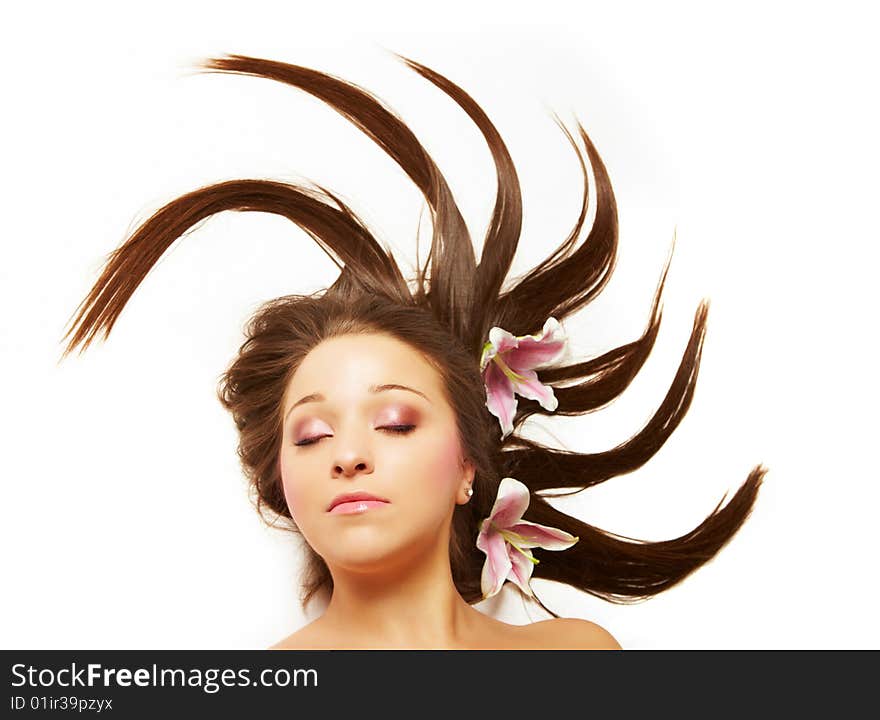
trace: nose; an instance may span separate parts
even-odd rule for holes
[[[334,443],[333,477],[350,477],[362,474],[369,474],[373,472],[373,458],[371,448],[370,430],[357,426],[346,430],[341,427]]]
[[[357,457],[342,459],[337,460],[334,469],[335,474],[343,477],[355,475],[363,473],[367,474],[372,473],[372,463],[365,459],[361,459]]]
[[[346,477],[355,476],[361,474],[371,474],[373,471],[373,461],[360,442],[356,442],[350,441],[339,447],[336,457],[334,467],[334,475],[341,477]]]

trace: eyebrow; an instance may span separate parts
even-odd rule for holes
[[[393,390],[402,390],[417,394],[430,403],[433,402],[424,393],[411,387],[399,384],[389,383],[390,384],[372,385],[368,387],[368,391],[373,394]],[[311,393],[299,399],[287,412],[284,419],[285,422],[292,411],[297,407],[303,404],[311,402],[322,402],[327,399],[322,393]]]

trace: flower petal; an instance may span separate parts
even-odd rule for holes
[[[556,319],[551,316],[546,320],[542,331],[534,335],[527,335],[516,338],[517,344],[506,351],[504,359],[510,368],[518,373],[556,360],[564,351],[568,340],[562,327]]]
[[[548,550],[564,550],[574,545],[580,539],[566,531],[523,520],[516,523],[507,527],[505,531],[514,533],[523,539],[516,544],[524,548],[540,547]]]
[[[505,529],[509,526],[521,521],[522,516],[529,505],[530,491],[526,485],[512,477],[506,477],[501,480],[496,498],[488,520],[499,530]]]
[[[481,588],[484,600],[498,593],[501,589],[510,572],[512,565],[507,546],[504,540],[497,532],[489,531],[485,532],[481,530],[480,536],[477,543],[478,548],[484,551],[487,557],[483,566],[481,577]],[[486,520],[483,525],[487,525]]]
[[[558,406],[558,401],[551,386],[542,384],[538,378],[537,373],[533,370],[527,370],[519,369],[517,372],[524,378],[524,382],[512,382],[514,391],[523,397],[528,399],[537,400],[541,406],[550,411],[556,410]]]
[[[480,361],[480,368],[481,372],[485,370],[486,366],[495,355],[496,351],[490,340],[483,344]]]
[[[517,348],[519,342],[518,338],[502,328],[496,326],[490,329],[489,337],[496,354],[505,353]]]
[[[488,518],[485,518],[480,525],[480,530],[477,538],[476,545],[480,550],[487,554],[489,553],[488,537],[489,531],[494,531]]]
[[[513,429],[513,418],[516,412],[518,402],[515,397],[513,385],[496,363],[490,362],[483,375],[487,397],[486,406],[492,414],[499,418],[502,431],[502,438],[511,433]]]
[[[516,550],[511,548],[509,555],[512,566],[507,579],[517,585],[523,593],[532,598],[533,594],[529,582],[535,564],[529,558],[533,557],[530,550],[526,551],[525,555]]]

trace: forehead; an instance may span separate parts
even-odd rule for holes
[[[442,378],[420,353],[406,343],[385,335],[370,334],[366,335],[345,335],[324,340],[308,353],[291,379],[287,390],[285,407],[290,407],[300,396],[314,392],[351,398],[365,394],[370,385],[389,383],[405,384],[423,392],[434,402],[438,401],[442,392]]]

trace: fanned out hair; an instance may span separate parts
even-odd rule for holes
[[[553,507],[545,498],[571,494],[639,468],[658,451],[688,411],[696,382],[709,305],[705,298],[697,308],[690,338],[667,394],[652,419],[631,439],[602,453],[584,454],[549,446],[521,437],[517,431],[531,414],[576,416],[604,407],[627,388],[648,357],[660,327],[662,291],[672,254],[668,257],[655,294],[648,324],[641,337],[597,357],[538,369],[539,382],[552,386],[559,406],[548,412],[536,401],[519,398],[513,433],[501,440],[497,418],[489,413],[478,359],[491,326],[497,325],[518,336],[539,332],[549,315],[561,321],[586,305],[605,287],[615,266],[618,237],[617,206],[605,166],[579,120],[576,125],[594,176],[596,214],[585,240],[577,244],[588,211],[589,172],[578,143],[557,116],[553,115],[580,160],[584,187],[581,211],[569,234],[549,257],[502,291],[519,239],[522,220],[521,192],[514,164],[497,130],[476,102],[456,84],[422,64],[393,54],[452,98],[478,127],[490,149],[496,169],[497,197],[479,263],[466,225],[443,175],[407,125],[376,96],[349,81],[305,67],[236,54],[204,61],[198,69],[267,78],[296,87],[322,100],[358,127],[394,159],[423,193],[431,214],[433,233],[429,257],[408,281],[388,249],[382,247],[350,207],[324,187],[254,179],[221,182],[191,191],[160,208],[111,254],[62,341],[73,335],[61,358],[80,345],[83,352],[102,329],[105,341],[131,295],[172,243],[205,218],[226,210],[268,212],[284,216],[305,230],[340,269],[338,279],[326,290],[310,295],[289,295],[265,302],[247,322],[245,343],[219,381],[218,398],[232,415],[239,432],[238,452],[256,509],[265,522],[299,533],[286,504],[279,467],[285,389],[305,355],[324,339],[351,333],[382,333],[404,341],[423,355],[443,378],[446,397],[456,414],[463,453],[476,467],[472,498],[454,510],[450,547],[453,581],[467,603],[481,601],[480,578],[484,555],[474,546],[480,521],[490,513],[502,477],[515,477],[533,492],[524,519],[568,531],[581,541],[561,553],[535,549],[533,576],[564,583],[614,603],[634,603],[672,587],[713,558],[749,517],[767,468],[758,464],[723,508],[724,498],[694,530],[674,539],[654,543],[615,534],[587,524]],[[318,590],[332,592],[332,577],[323,559],[306,544],[307,560],[300,599],[303,607]]]

